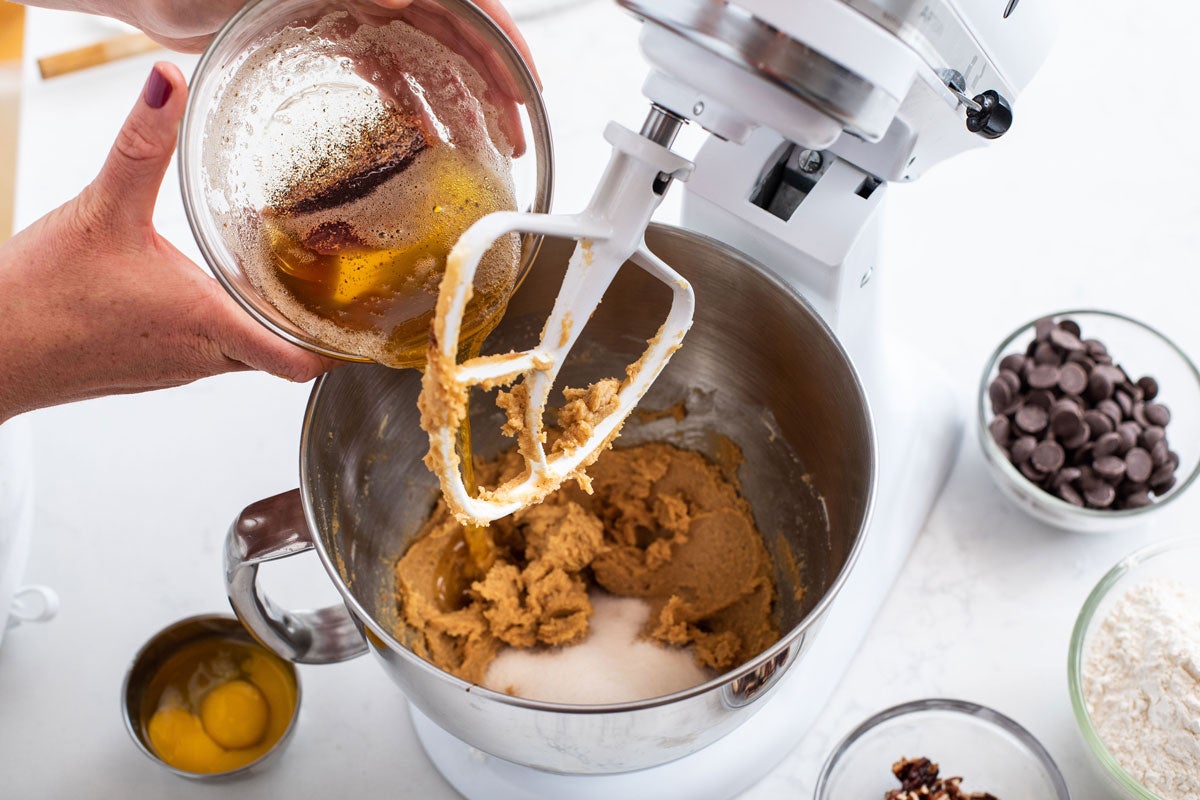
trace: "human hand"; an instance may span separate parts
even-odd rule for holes
[[[111,9],[111,15],[116,16],[138,27],[152,38],[168,48],[182,52],[201,52],[230,16],[244,4],[244,0],[127,0],[118,8]],[[518,48],[531,69],[535,69],[529,48],[508,12],[498,0],[473,0],[476,4],[500,26]],[[394,10],[407,9],[415,0],[367,0],[382,8]]]
[[[385,24],[390,19],[399,18],[428,34],[464,57],[486,82],[487,90],[483,99],[499,112],[499,124],[516,157],[523,154],[525,147],[520,114],[517,107],[523,100],[507,69],[489,46],[458,17],[433,0],[343,0],[337,0],[336,7],[344,6],[360,23]],[[198,52],[204,48],[227,19],[243,4],[242,0],[128,0],[118,10],[118,15],[140,28],[152,38],[170,48],[184,52]],[[476,5],[496,22],[517,48],[540,86],[541,82],[527,44],[510,15],[499,0],[474,0]]]
[[[178,127],[186,102],[186,84],[178,68],[166,62],[156,65],[98,176],[79,196],[49,213],[0,248],[0,422],[25,411],[80,399],[182,385],[203,377],[236,370],[260,369],[294,381],[308,381],[336,364],[286,342],[255,321],[211,278],[155,231],[152,216],[159,188],[174,149]]]

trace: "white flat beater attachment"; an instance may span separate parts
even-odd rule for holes
[[[438,477],[451,512],[464,524],[483,525],[540,501],[571,477],[579,478],[609,444],[679,345],[691,324],[695,298],[690,284],[647,249],[643,235],[671,180],[688,178],[693,164],[668,149],[682,120],[655,106],[638,134],[611,122],[604,135],[613,148],[612,157],[588,207],[581,214],[557,215],[498,212],[481,218],[463,234],[449,254],[437,304],[420,402],[423,427],[430,437],[429,466]],[[547,455],[543,415],[558,371],[619,270],[628,260],[671,287],[673,299],[665,322],[637,361],[628,366],[615,397],[609,397],[585,419],[572,419],[572,435],[558,440]],[[556,301],[535,348],[526,351],[473,358],[459,364],[460,330],[479,261],[498,238],[515,233],[530,233],[572,239],[577,242]],[[467,412],[469,388],[478,385],[487,389],[515,384],[508,398],[506,433],[515,434],[526,468],[523,474],[494,489],[481,489],[474,498],[465,486],[456,445]]]

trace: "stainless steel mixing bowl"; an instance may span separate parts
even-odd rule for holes
[[[301,488],[252,505],[234,522],[227,541],[226,576],[231,603],[241,620],[263,643],[288,659],[309,663],[337,661],[371,650],[414,705],[450,733],[478,749],[527,766],[562,773],[620,772],[654,766],[695,752],[729,732],[756,712],[787,668],[803,657],[854,560],[868,520],[875,479],[874,441],[868,407],[853,368],[829,329],[795,291],[735,250],[695,233],[659,225],[646,234],[649,247],[692,282],[698,299],[694,328],[640,407],[662,410],[683,401],[688,415],[679,423],[669,414],[632,421],[616,444],[665,439],[719,458],[725,437],[745,454],[737,475],[777,567],[779,628],[787,632],[777,644],[734,670],[697,687],[652,700],[610,705],[567,705],[532,701],[491,691],[449,675],[405,649],[393,584],[393,563],[406,549],[434,503],[438,484],[422,463],[428,440],[418,426],[419,373],[364,365],[347,366],[322,378],[312,393],[301,438]],[[564,385],[578,386],[619,372],[643,349],[662,317],[669,290],[639,269],[623,269],[584,332],[577,362],[563,372]],[[256,584],[258,563],[315,547],[346,605],[302,613],[282,611],[262,595]],[[572,243],[549,240],[488,346],[493,351],[530,347],[554,299]],[[472,404],[475,451],[487,455],[512,445],[499,434],[501,415],[490,402]]]

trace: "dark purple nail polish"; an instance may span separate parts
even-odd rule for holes
[[[171,84],[156,66],[152,70],[144,88],[143,95],[145,101],[152,109],[158,109],[164,106],[169,99],[173,88]]]

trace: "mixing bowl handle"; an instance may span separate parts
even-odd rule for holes
[[[244,509],[231,526],[226,540],[225,555],[225,574],[227,594],[233,609],[240,621],[263,645],[292,662],[317,664],[339,662],[361,655],[367,651],[367,642],[349,610],[343,605],[307,611],[288,611],[280,608],[264,595],[257,583],[258,567],[262,562],[291,556],[313,548],[314,542],[303,513],[299,490],[295,489],[254,503]]]

